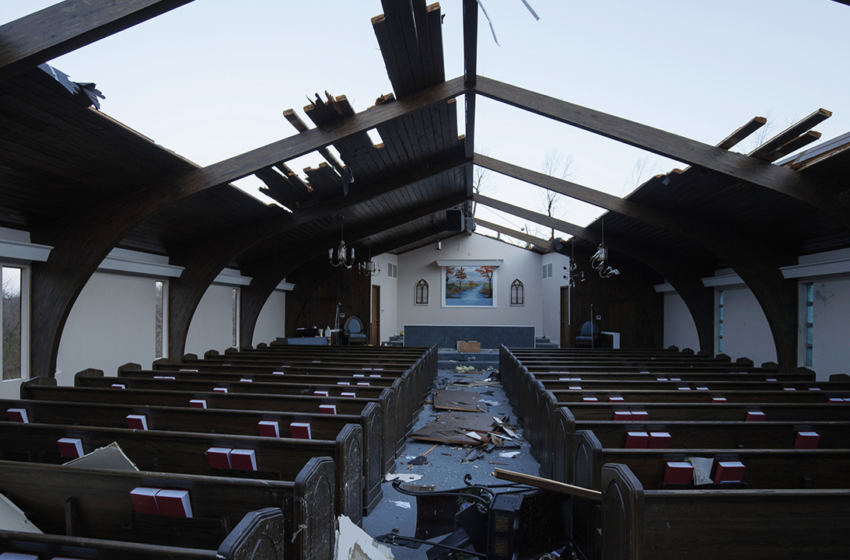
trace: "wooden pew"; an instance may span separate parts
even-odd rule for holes
[[[112,404],[126,404],[140,406],[164,406],[190,408],[189,401],[195,399],[205,400],[209,409],[268,411],[273,413],[279,411],[314,414],[318,412],[318,404],[336,404],[338,414],[360,416],[370,402],[382,403],[393,400],[394,396],[388,389],[377,401],[360,398],[331,399],[322,397],[306,396],[235,394],[128,389],[71,387],[57,387],[55,378],[37,377],[21,384],[21,399],[26,400],[42,400],[62,402],[82,402]],[[396,426],[381,415],[383,473],[393,472],[395,466],[395,456],[397,447]]]
[[[250,480],[147,472],[99,470],[0,461],[0,490],[32,519],[45,535],[0,531],[0,548],[95,559],[154,558],[214,558],[207,551],[225,550],[237,558],[281,558],[281,548],[285,558],[297,560],[332,560],[334,556],[333,465],[327,457],[310,460],[293,482]],[[134,513],[129,493],[138,486],[189,490],[194,515],[192,519],[165,518]],[[238,527],[241,534],[229,531],[228,527]]]
[[[763,560],[817,558],[850,558],[850,490],[699,490],[679,491],[646,489],[624,464],[608,464],[603,468],[601,484],[603,491],[601,510],[601,525],[604,531],[600,558],[623,560],[715,560],[719,558],[731,560]]]
[[[340,433],[336,441],[283,439],[221,434],[208,434],[115,428],[68,426],[28,423],[0,422],[0,450],[4,459],[38,463],[61,464],[69,460],[60,455],[57,441],[61,438],[77,438],[81,440],[85,454],[116,441],[124,452],[141,470],[204,475],[293,481],[310,460],[316,457],[331,457],[335,466],[335,510],[338,515],[347,515],[356,523],[360,523],[362,518],[362,430],[359,425],[349,424]],[[247,471],[211,468],[206,451],[215,448],[252,449],[256,454],[257,471]]]
[[[362,469],[365,479],[362,501],[363,505],[363,515],[368,515],[382,499],[381,428],[380,407],[373,403],[367,404],[360,416],[348,415],[308,414],[303,413],[206,409],[71,402],[0,400],[0,418],[4,418],[8,408],[25,408],[30,422],[42,424],[92,426],[118,428],[128,427],[126,416],[131,415],[144,415],[150,430],[202,433],[221,433],[250,436],[258,435],[258,422],[263,421],[278,421],[281,437],[290,437],[289,425],[293,422],[310,422],[314,439],[336,441],[347,424],[360,425],[363,435],[363,462]]]

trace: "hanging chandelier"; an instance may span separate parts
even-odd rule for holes
[[[575,288],[578,281],[584,282],[585,280],[583,271],[579,272],[577,269],[577,264],[574,253],[575,238],[573,237],[571,240],[571,252],[569,270],[569,288]]]
[[[619,274],[618,269],[613,269],[610,265],[606,267],[605,262],[608,258],[608,250],[604,243],[604,219],[601,222],[601,240],[596,253],[591,257],[590,262],[591,267],[596,270],[601,278],[606,279]]]
[[[345,266],[348,270],[354,265],[355,259],[354,248],[347,249],[343,236],[344,216],[342,216],[342,221],[340,231],[340,242],[335,255],[333,247],[329,249],[329,261],[332,266],[336,267]],[[350,255],[348,254],[350,250]]]
[[[380,275],[381,271],[379,263],[373,262],[371,258],[371,241],[368,248],[368,261],[364,262],[361,262],[358,268],[361,275],[369,277],[376,277]]]

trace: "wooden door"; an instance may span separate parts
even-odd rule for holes
[[[561,348],[566,348],[571,347],[570,334],[569,295],[569,286],[562,286],[560,290],[560,338],[559,343]]]
[[[376,285],[372,285],[371,304],[370,343],[376,346],[380,346],[380,319],[381,315],[380,292],[380,286]]]

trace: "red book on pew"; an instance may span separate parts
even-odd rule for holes
[[[343,392],[339,395],[342,397],[347,397],[354,398],[356,397],[356,393],[354,392]]]
[[[195,408],[207,409],[207,404],[206,400],[198,399],[193,399],[189,401],[189,403],[190,407]]]
[[[153,376],[153,379],[173,380],[177,379],[173,376]]]
[[[724,403],[728,402],[726,398],[720,397],[713,397],[712,399],[712,403]]]
[[[314,390],[313,395],[315,396],[319,396],[328,397],[330,393],[326,390]]]
[[[127,415],[126,418],[128,424],[128,428],[132,429],[141,430],[148,430],[147,420],[145,415]]]
[[[37,555],[28,554],[15,552],[2,552],[0,555],[0,560],[40,560],[39,556]],[[57,556],[52,559],[56,560]]]
[[[213,387],[213,392],[217,392],[225,394],[228,394],[228,388],[220,387],[215,387],[214,389]]]
[[[229,448],[224,448],[210,447],[206,453],[210,467],[220,469],[232,469],[231,454],[232,450]]]
[[[319,408],[319,412],[323,414],[328,414],[335,415],[337,414],[336,405],[329,405],[325,404],[327,405],[320,405]]]
[[[678,387],[677,389],[680,391],[689,391],[692,389],[689,387]]]
[[[156,515],[160,514],[156,499],[156,495],[161,489],[157,488],[137,487],[130,492],[130,495],[134,511],[145,514]]]
[[[238,381],[243,382],[252,382],[252,379],[244,378],[242,378]]]
[[[350,382],[337,382],[337,385],[350,386]]]
[[[666,432],[649,432],[649,441],[648,448],[655,449],[660,449],[669,448],[672,438],[670,434]]]
[[[370,386],[370,383],[368,382],[359,382],[358,381],[357,386]]]
[[[624,398],[620,396],[611,396],[608,398],[609,402],[625,402]]]
[[[582,398],[583,402],[598,402],[598,398],[596,397],[584,397]]]
[[[11,408],[7,410],[8,420],[11,422],[25,423],[29,423],[27,412],[27,410],[23,408]]]
[[[715,470],[714,483],[731,482],[741,482],[743,478],[746,467],[743,463],[736,461],[728,461],[724,462],[718,462]]]
[[[650,440],[649,434],[645,432],[628,432],[625,445],[625,448],[630,449],[647,448]]]
[[[666,465],[664,477],[664,483],[669,484],[690,484],[693,476],[693,467],[690,463],[684,462],[668,462]]]
[[[254,450],[240,449],[233,449],[231,452],[231,463],[233,469],[256,471],[257,467],[256,454]]]
[[[310,423],[294,422],[290,424],[291,438],[300,439],[312,439],[311,434],[311,427]]]
[[[116,384],[118,383],[110,385],[112,388],[125,389],[127,389],[126,388],[125,384]]]
[[[746,417],[745,421],[749,422],[762,421],[766,419],[765,413],[760,411],[747,411]]]
[[[649,420],[648,416],[648,412],[644,411],[631,411],[632,420],[639,422],[647,421]]]
[[[258,424],[259,432],[260,436],[265,437],[269,437],[280,438],[279,423],[276,421],[260,421]]]
[[[581,390],[581,387],[579,386],[569,386],[568,389],[571,390]]]
[[[795,439],[794,448],[797,449],[816,449],[818,445],[821,436],[815,432],[797,432]]]
[[[84,453],[81,439],[73,438],[60,438],[58,441],[59,450],[62,457],[73,458],[83,457]]]
[[[699,391],[709,391],[709,388],[707,387],[697,387],[696,390]]]
[[[830,403],[843,403],[845,399],[841,398],[829,398],[828,401]]]
[[[190,499],[189,492],[184,490],[160,490],[156,495],[156,499],[161,515],[175,517],[192,518],[193,514]]]
[[[627,421],[632,420],[632,413],[629,411],[614,411],[614,421]]]

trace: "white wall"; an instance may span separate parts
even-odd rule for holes
[[[777,362],[774,340],[766,318],[760,305],[751,291],[745,287],[723,287],[724,295],[724,344],[723,353],[731,357],[733,361],[741,357],[746,357],[752,360],[756,366],[768,361]]]
[[[273,341],[278,337],[285,337],[285,304],[286,296],[284,291],[275,290],[269,298],[260,313],[253,334],[252,345],[255,346],[260,343],[269,343]]]
[[[200,358],[209,350],[213,349],[221,352],[233,346],[232,329],[232,307],[233,303],[232,294],[234,287],[214,284],[207,290],[197,308],[194,315],[188,332],[185,353],[197,354]]]
[[[542,309],[543,305],[541,255],[512,245],[476,234],[455,236],[442,242],[442,250],[438,251],[430,244],[422,248],[398,256],[399,275],[398,282],[398,324],[400,329],[409,324],[444,325],[524,325],[535,326],[538,335],[543,331]],[[504,259],[504,263],[496,271],[496,308],[442,307],[442,287],[444,280],[444,270],[435,263],[439,260],[480,259]],[[423,278],[430,284],[430,302],[428,306],[414,305],[414,285]],[[523,282],[525,291],[525,304],[521,306],[510,306],[510,284],[517,277]]]
[[[680,349],[689,348],[696,352],[702,350],[711,353],[713,348],[701,349],[695,323],[688,308],[679,294],[673,292],[664,294],[664,348],[675,346]]]
[[[371,284],[380,286],[381,308],[380,342],[388,341],[390,336],[399,334],[402,329],[398,322],[398,287],[399,279],[388,277],[389,268],[388,263],[398,265],[399,259],[396,255],[386,253],[372,258],[372,260],[380,265],[381,271],[379,276],[371,278]],[[371,305],[370,307],[370,322],[371,318]]]
[[[850,373],[850,313],[850,277],[814,280],[814,296],[813,347],[813,356],[811,368],[817,373],[819,380],[827,380],[830,375],[836,373]],[[805,359],[805,352],[800,352],[802,363]],[[801,340],[805,335],[804,327],[801,332]]]
[[[542,279],[542,266],[552,263],[553,267],[553,277],[541,280],[542,301],[546,303],[542,304],[542,332],[537,334],[549,337],[552,343],[560,343],[560,307],[561,287],[569,285],[568,273],[569,257],[556,253],[550,253],[542,256],[539,272]]]
[[[56,379],[62,385],[73,385],[74,374],[82,369],[91,368],[102,369],[106,375],[115,375],[119,366],[128,362],[134,362],[149,368],[155,357],[155,279],[96,272],[90,279],[74,304],[63,331],[58,354]]]

